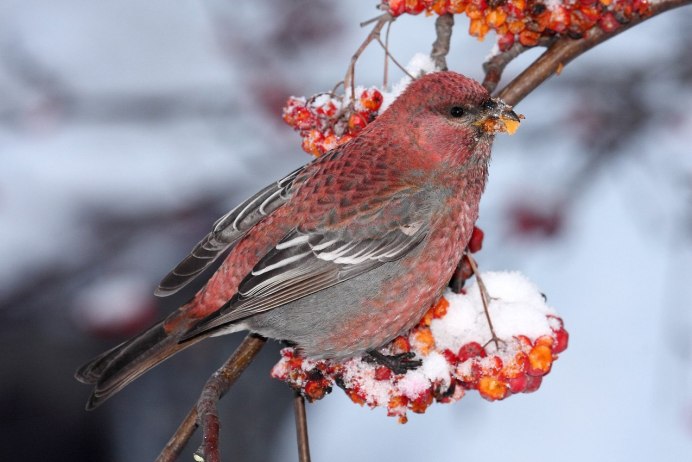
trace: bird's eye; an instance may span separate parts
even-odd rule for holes
[[[463,108],[458,106],[455,106],[450,109],[450,115],[455,118],[458,118],[463,116],[464,114],[464,110]]]

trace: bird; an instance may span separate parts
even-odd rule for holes
[[[469,240],[479,212],[479,202],[487,180],[492,143],[496,132],[511,132],[520,121],[512,107],[493,97],[477,81],[452,71],[430,72],[412,81],[393,103],[358,135],[256,193],[216,221],[211,230],[161,282],[154,293],[161,297],[173,294],[191,282],[219,257],[226,255],[221,265],[194,297],[151,328],[96,357],[76,371],[77,380],[94,386],[86,409],[95,408],[145,372],[176,353],[208,337],[245,330],[295,345],[303,356],[318,359],[341,359],[370,353],[378,360],[389,358],[376,350],[412,327],[442,294]],[[411,362],[400,366],[413,369],[418,363]]]

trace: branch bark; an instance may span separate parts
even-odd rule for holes
[[[203,441],[196,453],[205,462],[219,462],[218,443],[218,436],[219,424],[216,412],[216,402],[223,397],[266,343],[266,339],[254,334],[249,334],[222,367],[215,372],[206,383],[198,401],[193,407],[155,461],[160,462],[170,462],[175,461],[198,426],[202,425],[203,435]]]
[[[310,458],[308,434],[307,421],[304,397],[297,391],[294,398],[294,408],[297,437],[299,460],[299,462],[310,462]]]
[[[444,70],[448,69],[446,58],[450,49],[450,44],[454,23],[454,16],[449,13],[437,17],[435,24],[436,38],[432,46],[431,57],[434,61],[437,69]]]
[[[563,67],[574,59],[595,46],[663,12],[692,3],[692,0],[661,0],[651,5],[651,15],[635,19],[613,31],[607,32],[597,27],[592,28],[582,39],[574,39],[567,37],[563,37],[554,42],[543,54],[505,87],[498,95],[502,100],[511,105],[515,105],[551,76],[561,71]]]

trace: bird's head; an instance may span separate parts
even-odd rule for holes
[[[491,98],[486,89],[474,80],[457,73],[448,71],[427,74],[412,82],[403,93],[392,105],[390,110],[397,120],[406,121],[398,125],[405,131],[405,135],[420,148],[419,153],[435,163],[442,162],[449,165],[465,164],[470,160],[487,160],[489,149],[495,133],[500,132],[514,133],[519,124],[520,118],[511,107],[498,99]]]

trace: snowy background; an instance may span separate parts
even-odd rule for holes
[[[0,454],[14,454],[26,461],[93,460],[153,460],[184,416],[208,376],[230,353],[241,336],[207,341],[152,371],[93,413],[82,411],[89,390],[72,379],[73,370],[92,356],[136,332],[184,301],[192,292],[159,301],[151,295],[158,280],[204,235],[215,218],[252,192],[310,159],[300,150],[300,139],[280,120],[280,108],[288,95],[309,95],[332,88],[343,77],[349,58],[367,32],[357,24],[376,15],[373,1],[176,1],[0,0],[0,377]],[[692,455],[692,181],[692,57],[692,11],[687,7],[639,26],[579,58],[516,108],[527,117],[517,135],[497,139],[479,224],[487,238],[478,260],[483,270],[520,270],[536,283],[564,319],[571,343],[537,393],[490,404],[473,395],[453,405],[437,405],[404,425],[351,403],[339,390],[308,409],[313,460],[565,460],[688,460]],[[233,460],[292,460],[297,458],[289,389],[268,377],[279,348],[268,346],[223,404],[222,451]],[[417,51],[428,52],[433,39],[433,18],[401,17],[391,28],[391,52],[404,63]],[[480,43],[466,35],[467,19],[457,18],[449,67],[481,80],[481,64],[492,45],[492,36]],[[356,79],[362,86],[381,83],[383,54],[373,46],[358,63]],[[536,49],[509,67],[514,74],[539,53]]]

